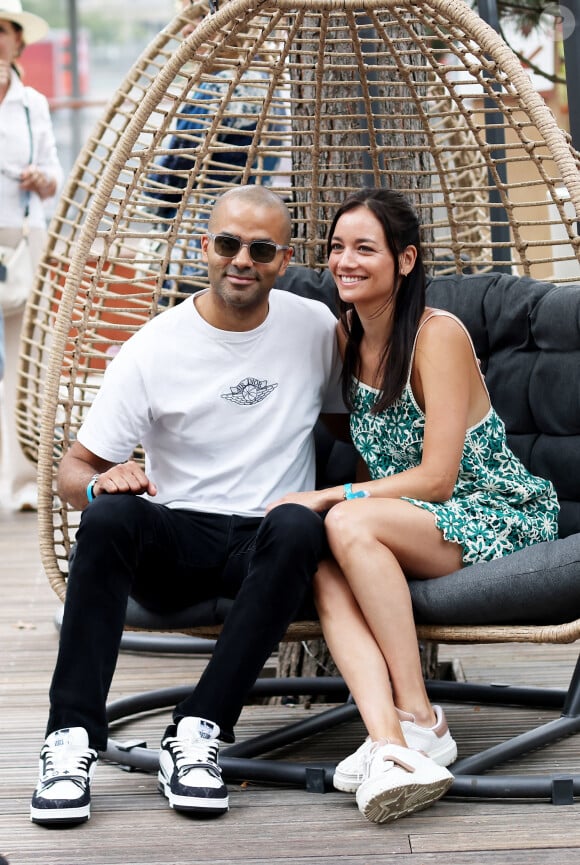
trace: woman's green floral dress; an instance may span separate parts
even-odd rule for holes
[[[408,501],[435,514],[436,524],[447,540],[461,544],[465,563],[495,559],[528,545],[557,538],[559,505],[552,483],[531,474],[507,446],[504,422],[492,408],[478,424],[467,430],[459,472],[453,495],[448,501],[437,503],[402,497]],[[353,442],[367,465],[372,479],[394,475],[421,464],[425,417],[415,400],[409,381],[399,399],[380,414],[372,414],[372,408],[378,396],[378,390],[355,380],[353,384],[353,410],[350,421]]]

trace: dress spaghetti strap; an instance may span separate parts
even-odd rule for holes
[[[480,365],[471,336],[462,321],[456,316],[446,310],[434,309],[419,325],[414,340],[408,376],[408,383],[410,383],[411,374],[418,337],[421,330],[428,321],[437,316],[444,316],[450,318],[456,322],[466,334],[473,353],[479,375],[489,399],[489,395],[483,374],[482,375]]]

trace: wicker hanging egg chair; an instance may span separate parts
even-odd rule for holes
[[[59,459],[75,436],[109,359],[128,336],[167,305],[205,284],[203,266],[195,252],[214,196],[234,185],[251,182],[273,184],[288,203],[294,223],[295,261],[313,267],[324,266],[324,237],[337,202],[361,186],[394,186],[411,197],[422,219],[427,267],[433,273],[502,270],[563,282],[579,278],[580,246],[576,221],[580,212],[579,157],[510,49],[462,0],[294,0],[228,0],[185,39],[181,34],[189,13],[178,15],[143,52],[114,96],[78,158],[49,229],[49,241],[28,308],[23,336],[19,412],[20,439],[28,456],[39,464],[39,524],[43,563],[54,589],[64,596],[68,557],[79,517],[59,500],[54,480]],[[180,144],[171,136],[180,121]]]

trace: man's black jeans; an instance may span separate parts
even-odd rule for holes
[[[235,598],[210,661],[192,693],[174,710],[174,721],[188,715],[206,718],[219,724],[223,741],[234,741],[234,729],[248,693],[277,643],[307,600],[318,562],[328,553],[322,516],[294,503],[278,506],[263,519],[174,510],[130,494],[100,495],[83,512],[77,536],[77,545],[69,577],[57,662],[50,691],[51,708],[46,734],[65,727],[81,726],[88,730],[90,746],[103,751],[107,741],[106,701],[117,660],[129,594],[152,611],[170,612],[213,597]]]

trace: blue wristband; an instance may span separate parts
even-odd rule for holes
[[[90,503],[94,500],[95,496],[93,490],[96,483],[100,475],[95,473],[90,479],[86,489],[86,494],[88,502]]]
[[[343,496],[344,500],[358,499],[363,498],[369,497],[371,495],[366,491],[362,490],[357,492],[353,492],[352,487],[352,483],[345,483],[344,486],[344,492]]]

